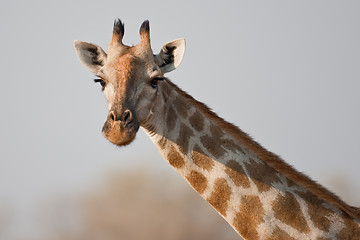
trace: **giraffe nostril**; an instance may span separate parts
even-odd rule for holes
[[[128,124],[132,121],[132,114],[130,110],[125,110],[123,114],[123,118],[122,119],[126,126]]]
[[[112,112],[109,112],[108,119],[112,120],[110,121],[115,121],[116,118],[115,115],[114,111],[110,111]]]
[[[110,111],[108,117],[108,121],[113,122],[121,121],[125,126],[129,124],[133,121],[133,115],[131,111],[129,110],[125,110],[121,115],[117,115],[116,116],[115,111]]]

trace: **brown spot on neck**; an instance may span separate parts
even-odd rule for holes
[[[288,187],[298,186],[295,182],[287,178],[286,181],[287,179],[287,183]]]
[[[276,171],[266,163],[264,162],[260,163],[254,162],[256,161],[252,159],[250,163],[245,162],[245,166],[249,175],[249,176],[254,183],[255,183],[257,187],[260,192],[268,191],[272,186],[270,185],[274,182],[279,181],[279,177],[275,174],[277,174],[277,171]]]
[[[175,112],[172,107],[169,107],[168,111],[167,112],[166,119],[167,131],[169,132],[173,130],[175,128],[176,124],[177,117]]]
[[[167,140],[165,137],[162,137],[158,142],[158,147],[159,145],[160,149],[164,150],[166,146]]]
[[[188,153],[189,142],[191,137],[195,135],[194,134],[192,130],[184,124],[183,124],[180,126],[179,135],[176,142],[179,146],[180,145],[185,153]]]
[[[191,125],[195,130],[200,132],[201,131],[204,129],[204,119],[202,115],[197,111],[189,118],[189,122]]]
[[[225,171],[226,173],[232,180],[235,184],[237,186],[245,188],[249,188],[250,186],[250,182],[248,177],[247,177],[245,172],[243,168],[238,162],[234,160],[231,160],[226,163],[226,167]]]
[[[181,97],[177,97],[179,98],[175,98],[177,99],[172,102],[174,103],[172,103],[178,114],[184,119],[186,119],[188,116],[188,112],[189,108],[187,103],[185,102],[187,101],[181,100]]]
[[[342,217],[343,223],[345,224],[345,228],[341,230],[337,237],[339,238],[337,239],[360,239],[360,224],[358,221],[357,223],[352,219],[348,216],[346,215]]]
[[[309,233],[310,230],[308,226],[304,216],[301,210],[300,205],[296,199],[293,195],[287,192],[283,198],[283,196],[279,194],[272,206],[273,206],[274,214],[275,218],[276,218],[282,222],[294,228],[303,233]]]
[[[275,228],[272,233],[271,237],[266,239],[267,240],[288,240],[293,238],[289,235],[289,234],[282,230],[278,227],[275,227]],[[316,239],[319,240],[321,239]]]
[[[239,144],[234,142],[233,140],[229,139],[223,139],[222,141],[221,139],[222,145],[223,147],[233,152],[236,152],[237,151],[243,154],[244,155],[246,155],[245,151],[242,148]]]
[[[214,186],[213,192],[212,192],[210,197],[207,200],[218,212],[224,216],[226,216],[226,212],[229,200],[232,192],[231,189],[224,178],[220,178],[215,181]]]
[[[202,150],[198,145],[195,145],[192,152],[192,159],[195,164],[205,170],[209,171],[213,168],[214,164],[214,162],[210,157],[206,156],[204,152]]]
[[[225,153],[225,151],[219,143],[218,141],[219,139],[206,135],[208,136],[203,136],[200,138],[201,142],[206,149],[217,159],[218,159],[224,155]]]
[[[196,171],[191,171],[190,174],[187,175],[186,178],[194,189],[200,194],[202,194],[205,190],[207,186],[207,182],[208,182],[205,176],[202,174]]]
[[[326,217],[329,216],[334,213],[333,212],[323,206],[325,202],[309,191],[305,191],[307,192],[297,192],[297,193],[306,203],[308,210],[307,214],[308,213],[312,222],[313,222],[316,227],[324,231],[329,231],[330,225],[330,220]]]
[[[261,202],[258,196],[247,196],[245,195],[241,197],[241,203],[239,211],[236,215],[234,222],[234,226],[243,238],[251,240],[259,239],[259,237],[256,229],[261,222],[263,222],[264,210]]]
[[[169,161],[170,165],[176,168],[182,168],[185,164],[184,160],[181,156],[176,150],[174,147],[175,146],[171,146],[167,156],[167,160]]]
[[[213,138],[216,138],[220,140],[220,139],[224,134],[222,130],[217,126],[213,124],[210,127],[210,131]]]

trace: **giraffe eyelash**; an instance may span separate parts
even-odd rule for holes
[[[94,79],[95,84],[96,83],[100,83],[101,87],[102,87],[102,91],[104,91],[106,84],[106,82],[102,79],[98,78],[100,79]]]

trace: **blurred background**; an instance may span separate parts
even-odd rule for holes
[[[0,137],[0,239],[28,240],[39,239],[79,240],[86,239],[240,239],[234,232],[162,159],[144,132],[140,130],[136,140],[132,145],[120,148],[113,146],[102,137],[101,129],[107,115],[106,100],[98,85],[93,83],[94,76],[80,65],[72,45],[75,39],[96,43],[106,50],[111,37],[113,22],[119,16],[125,23],[124,43],[131,45],[139,42],[138,28],[145,19],[150,21],[153,51],[157,53],[165,42],[182,37],[187,39],[187,48],[182,65],[167,76],[197,99],[207,104],[222,117],[234,123],[264,146],[339,195],[350,204],[360,206],[360,126],[360,43],[360,3],[356,1],[277,1],[138,1],[2,1],[0,11],[1,74],[0,103],[1,112]]]

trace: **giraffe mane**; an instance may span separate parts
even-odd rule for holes
[[[360,208],[351,206],[346,203],[335,194],[319,184],[303,173],[298,171],[293,167],[287,163],[279,156],[265,149],[265,148],[255,141],[249,135],[233,124],[228,122],[219,116],[203,103],[198,101],[181,89],[175,84],[166,78],[166,82],[179,94],[186,99],[187,102],[194,106],[207,117],[224,130],[228,134],[267,164],[294,182],[305,188],[322,199],[330,203],[336,207],[344,211],[345,213],[354,218],[360,218]]]

